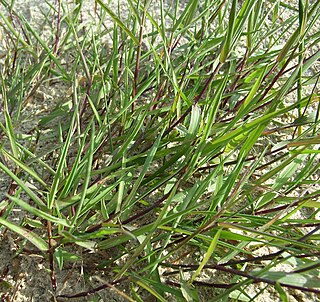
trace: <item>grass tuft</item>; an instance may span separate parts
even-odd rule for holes
[[[143,301],[151,297],[159,301],[201,301],[204,297],[210,301],[253,301],[273,288],[282,301],[288,301],[290,289],[319,295],[319,165],[319,30],[320,1],[301,0],[293,6],[279,1],[232,0],[175,2],[159,1],[95,1],[91,8],[86,1],[57,1],[48,5],[43,15],[45,35],[10,2],[0,0],[0,33],[3,42],[0,48],[1,101],[0,138],[0,170],[10,179],[0,204],[0,233],[2,238],[8,235],[7,229],[25,240],[19,242],[19,253],[32,248],[47,256],[53,291],[56,296],[74,298],[97,294],[104,289],[113,289],[120,300]],[[87,284],[80,293],[64,292],[58,270],[68,270],[68,264],[78,265],[90,255],[95,257],[94,268],[86,273],[98,280],[99,286]],[[122,3],[131,8],[124,17]],[[16,209],[22,210],[23,217],[16,217]],[[256,283],[263,283],[265,287],[251,287]],[[109,270],[108,278],[102,273]]]

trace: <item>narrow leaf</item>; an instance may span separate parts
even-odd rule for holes
[[[16,233],[29,241],[34,245],[40,250],[43,251],[47,251],[48,249],[48,244],[40,237],[36,234],[20,226],[14,224],[0,217],[0,223],[12,231]]]

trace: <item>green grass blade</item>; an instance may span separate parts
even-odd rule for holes
[[[58,165],[53,181],[50,192],[48,198],[47,205],[50,210],[53,207],[55,199],[58,189],[59,182],[61,181],[61,176],[65,163],[65,162],[69,148],[70,148],[71,140],[73,132],[73,128],[75,123],[76,116],[78,113],[76,108],[75,110],[72,117],[72,118],[67,136],[63,146],[59,160]]]
[[[237,5],[237,0],[232,0],[232,6],[230,12],[229,19],[228,17],[229,22],[227,30],[227,33],[224,41],[223,44],[220,55],[220,63],[224,63],[226,60],[229,54],[234,32],[235,26],[236,15]]]
[[[2,163],[0,161],[0,169],[2,170],[16,182],[28,195],[40,208],[46,207],[43,201],[29,188],[25,182],[21,180],[18,176],[9,169]]]
[[[136,45],[139,45],[139,41],[138,40],[132,33],[124,24],[116,15],[111,9],[100,0],[95,0],[102,8],[102,9],[106,11],[114,21],[114,23],[118,24],[120,28],[126,32],[126,33],[132,40]]]
[[[0,149],[0,152],[9,158],[19,167],[26,172],[37,181],[45,188],[47,188],[47,184],[42,179],[36,172],[23,163],[23,162],[16,158],[5,150],[4,149]]]
[[[13,201],[22,208],[28,212],[38,217],[42,217],[41,218],[66,227],[70,227],[70,225],[65,219],[59,218],[58,218],[43,211],[35,208],[30,205],[22,200],[13,196],[8,196],[9,199]]]
[[[77,224],[78,217],[79,217],[81,212],[84,205],[84,202],[89,184],[90,180],[91,173],[90,173],[92,169],[92,165],[94,150],[95,127],[95,123],[93,121],[92,125],[90,137],[90,147],[89,147],[87,163],[86,169],[86,173],[84,177],[84,182],[81,195],[81,198],[78,205],[76,213],[72,221],[72,225],[75,226],[75,224]]]
[[[216,246],[217,246],[218,242],[222,229],[219,229],[212,240],[208,249],[204,257],[199,266],[193,275],[190,282],[192,283],[200,274],[205,265],[207,264],[211,257],[211,256],[215,250]]]
[[[48,244],[38,235],[24,228],[14,224],[0,217],[0,223],[12,231],[16,233],[29,241],[40,250],[44,252],[48,250]]]

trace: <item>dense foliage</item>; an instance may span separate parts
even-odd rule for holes
[[[167,4],[162,1],[127,1],[128,15],[124,17],[122,5],[115,11],[106,1],[96,0],[93,5],[81,0],[70,5],[58,0],[42,15],[47,32],[38,31],[11,3],[1,0],[0,25],[2,34],[1,79],[0,168],[9,180],[5,196],[0,204],[0,234],[6,237],[7,229],[27,240],[20,241],[21,254],[24,246],[47,255],[53,289],[59,288],[55,270],[63,269],[66,263],[84,261],[88,254],[96,256],[94,273],[108,269],[109,273],[99,287],[85,290],[77,296],[93,294],[108,287],[131,284],[131,291],[121,293],[121,297],[133,301],[145,301],[147,291],[159,301],[166,301],[169,295],[179,301],[198,301],[204,287],[214,288],[207,296],[209,301],[227,301],[232,298],[251,302],[270,287],[274,287],[283,301],[287,301],[288,288],[319,294],[319,194],[319,56],[319,27],[320,1],[299,0],[299,5],[277,1],[233,0],[191,0],[184,5],[178,1]],[[249,284],[264,282],[253,297],[248,291]],[[17,208],[24,209],[24,219],[13,220]],[[84,13],[93,14],[89,21],[84,18]],[[69,291],[69,297],[78,295]]]

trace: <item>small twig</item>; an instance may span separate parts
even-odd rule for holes
[[[204,167],[200,167],[196,170],[199,171],[204,171],[210,169],[215,168],[220,164],[215,164],[213,165],[209,165]],[[287,146],[282,146],[282,147],[266,153],[265,156],[271,155],[287,148]],[[229,162],[224,163],[225,166],[228,166],[233,165],[238,163],[238,160],[234,160]],[[276,161],[280,158],[278,158],[270,162],[263,165],[255,169],[257,170],[262,169],[266,166],[270,165],[273,161]],[[256,160],[257,156],[252,156],[245,159],[245,162],[252,161]],[[223,154],[223,152],[220,153]],[[280,159],[282,157],[281,155]]]
[[[56,55],[58,51],[59,41],[59,37],[61,25],[61,0],[56,0],[56,4],[58,4],[58,9],[57,22],[55,38],[55,43],[53,51],[53,54]]]
[[[143,33],[145,22],[147,7],[145,7],[143,11],[143,14],[141,18],[140,30],[139,37],[139,44],[137,50],[137,54],[135,70],[133,85],[132,96],[133,100],[135,98],[137,91],[137,86],[139,78],[140,63],[141,57],[142,41],[143,37]],[[135,108],[135,101],[133,101],[132,104],[132,112],[134,112]]]
[[[251,275],[243,271],[223,266],[223,265],[214,264],[212,265],[205,265],[204,268],[209,269],[213,269],[240,276],[253,280],[254,283],[258,283],[263,282],[271,285],[275,285],[280,284],[281,286],[293,289],[297,289],[302,291],[320,294],[320,290],[311,288],[306,288],[299,286],[292,285],[280,282],[279,283],[276,281],[265,278],[260,277]],[[183,268],[191,269],[194,270],[198,269],[199,265],[177,265],[173,264],[161,263],[161,265],[166,267],[175,268],[179,270]]]
[[[57,287],[57,283],[55,274],[54,269],[54,258],[53,256],[55,247],[54,249],[54,246],[52,236],[51,222],[49,221],[47,221],[47,225],[48,241],[48,245],[49,247],[48,251],[49,257],[50,273],[51,281],[53,290],[56,291]]]
[[[236,69],[237,71],[238,69],[238,74],[236,78],[231,86],[228,92],[232,94],[235,90],[239,81],[243,76],[242,73],[243,71],[249,55],[249,49],[247,48],[244,56],[243,59],[239,65]],[[231,98],[231,96],[229,96],[222,102],[221,107],[223,108],[226,104]],[[241,100],[232,111],[239,107],[243,101],[244,100]]]
[[[10,16],[12,21],[16,20],[20,28],[27,43],[30,44],[30,41],[27,34],[26,33],[25,29],[23,28],[22,23],[19,17],[16,13],[17,12],[10,11]],[[17,28],[14,23],[13,21],[13,25],[16,29]]]
[[[297,45],[290,56],[284,64],[280,70],[274,77],[270,84],[265,90],[264,92],[259,99],[257,103],[258,103],[263,100],[268,93],[272,88],[276,82],[277,82],[280,77],[280,76],[284,74],[286,68],[293,58],[294,53],[298,46],[299,45]],[[252,112],[259,110],[273,102],[273,100],[271,100],[259,106],[252,110]],[[277,65],[276,63],[276,65],[269,71],[273,70]],[[263,80],[270,74],[270,71]]]
[[[183,122],[186,117],[191,111],[193,106],[195,106],[203,96],[204,94],[207,90],[214,77],[218,72],[220,69],[222,65],[220,62],[207,80],[204,87],[203,88],[199,94],[194,100],[193,104],[187,109],[183,115],[166,130],[163,135],[164,137],[170,133],[176,126],[182,122]]]
[[[193,285],[198,286],[210,287],[217,288],[222,288],[226,289],[230,288],[238,283],[221,284],[223,283],[210,283],[199,281],[195,281],[194,280]],[[169,285],[171,285],[177,287],[181,287],[181,284],[179,283],[168,280],[164,282]],[[174,272],[176,274],[178,272]],[[170,273],[174,273],[172,272],[170,272]],[[164,273],[163,275],[165,275]]]
[[[288,205],[284,205],[282,206],[281,206],[270,209],[263,210],[255,212],[255,215],[263,215],[271,213],[280,211],[288,208]],[[289,207],[299,206],[298,205],[310,199],[310,197],[308,196],[291,204],[290,203]],[[320,194],[318,194],[314,196],[311,197],[314,198],[318,198],[320,195]]]
[[[96,293],[107,288],[110,288],[110,285],[114,285],[122,282],[128,279],[127,277],[123,277],[123,278],[113,281],[109,283],[106,283],[102,285],[95,288],[91,289],[90,290],[81,292],[77,294],[71,295],[59,295],[56,297],[67,298],[74,298],[85,297]]]
[[[123,224],[127,224],[140,218],[148,213],[159,206],[160,206],[163,201],[165,201],[170,194],[170,192],[169,192],[163,196],[163,197],[158,200],[153,204],[147,208],[139,212],[133,216],[132,216],[126,220],[121,223]]]
[[[110,283],[109,283],[97,276],[95,278],[102,283],[103,283],[109,287],[109,288],[113,290],[122,297],[126,299],[126,300],[131,302],[135,302],[135,300],[134,300],[126,294],[118,289],[113,285]]]

